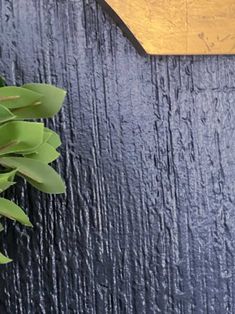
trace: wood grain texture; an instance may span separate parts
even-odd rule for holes
[[[155,55],[182,55],[203,54],[207,55],[216,54],[235,54],[235,4],[234,0],[124,0],[105,0],[106,2],[123,21],[143,47],[147,53]]]
[[[1,246],[15,261],[7,266],[2,266],[0,272],[0,314],[62,313],[87,314],[163,314],[232,314],[235,308],[235,184],[235,124],[235,56],[208,57],[156,57],[140,56],[100,5],[93,0],[82,1],[42,0],[0,0],[0,7],[0,71],[8,78],[8,82],[19,84],[32,81],[53,83],[68,90],[67,101],[60,115],[50,122],[50,126],[60,132],[63,142],[62,157],[56,167],[63,175],[67,184],[67,196],[45,197],[30,187],[12,189],[7,196],[12,197],[28,211],[35,228],[30,230],[6,221],[6,230],[1,239]]]

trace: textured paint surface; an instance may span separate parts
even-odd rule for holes
[[[26,208],[35,227],[33,231],[7,221],[5,234],[1,237],[1,246],[16,262],[0,268],[0,314],[62,313],[107,314],[154,314],[158,313],[175,314],[230,314],[235,312],[235,121],[235,57],[158,57],[140,56],[103,8],[93,0],[82,1],[28,0],[0,0],[0,43],[0,70],[8,79],[8,83],[19,83],[34,81],[51,82],[68,90],[67,102],[59,116],[50,122],[50,126],[60,132],[63,140],[62,157],[57,166],[67,182],[67,196],[45,197],[38,193],[33,188],[10,190],[9,195]]]
[[[162,55],[169,54],[179,55],[192,54],[235,54],[235,4],[234,0],[141,0],[105,0],[110,6],[123,21],[131,31],[142,46],[150,54]]]

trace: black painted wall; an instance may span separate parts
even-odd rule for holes
[[[41,313],[127,314],[184,313],[218,314],[235,313],[235,183],[235,56],[195,57],[151,57],[139,54],[112,19],[95,0],[0,0],[0,72],[5,75],[9,83],[19,84],[32,81],[53,83],[68,90],[67,101],[59,116],[50,122],[50,126],[59,131],[63,139],[62,156],[57,166],[67,182],[67,196],[45,197],[30,187],[26,189],[19,186],[10,193],[28,211],[35,228],[32,230],[7,222],[5,232],[1,239],[1,247],[14,259],[14,263],[0,267],[0,314]]]

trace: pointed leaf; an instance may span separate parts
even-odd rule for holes
[[[34,151],[38,147],[42,144],[43,140],[43,131],[44,127],[42,123],[31,122],[17,121],[12,121],[0,126],[0,135],[1,133],[0,142],[0,155],[3,155],[11,153],[30,153]]]
[[[7,122],[7,121],[12,120],[15,118],[15,115],[5,107],[1,105],[0,106],[0,123]]]
[[[52,146],[47,143],[43,143],[33,154],[27,154],[26,157],[32,159],[38,160],[42,162],[47,164],[52,162],[57,159],[60,155]]]
[[[31,222],[30,222],[28,217],[20,207],[11,201],[8,200],[4,198],[0,198],[0,215],[19,222],[24,225],[28,226],[32,226]]]
[[[57,148],[61,145],[61,141],[60,137],[57,133],[50,129],[45,127],[44,129],[44,133],[48,134],[48,138],[46,142],[56,149]]]
[[[0,88],[0,104],[4,105],[6,108],[11,109],[15,109],[35,105],[41,99],[41,95],[40,94],[28,89],[20,87],[12,86],[7,86],[9,87],[4,87]]]
[[[46,193],[50,193],[57,194],[65,192],[65,187],[64,183],[60,177],[53,168],[37,160],[32,159],[23,157],[2,157],[0,160],[0,164],[4,166],[9,168],[16,169],[28,182],[39,190]]]
[[[39,94],[42,95],[42,99],[41,97],[40,102],[37,106],[34,106],[22,108],[20,110],[14,111],[14,114],[19,118],[45,118],[54,116],[60,109],[63,103],[66,93],[65,91],[61,89],[51,85],[45,84],[25,84],[27,85],[23,85],[23,88],[28,90]]]
[[[7,189],[11,186],[15,184],[14,179],[15,173],[16,175],[17,170],[14,170],[9,172],[3,173],[1,173],[0,176],[0,193]]]
[[[13,261],[11,260],[13,259],[11,259],[7,257],[1,253],[0,254],[0,264],[6,264]]]

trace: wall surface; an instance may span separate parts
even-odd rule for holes
[[[66,89],[68,93],[67,101],[60,114],[49,125],[60,132],[63,140],[62,157],[56,166],[67,182],[67,196],[43,196],[30,187],[12,189],[9,195],[26,208],[35,227],[31,230],[9,222],[5,222],[6,230],[1,237],[0,247],[13,258],[15,262],[0,268],[0,314],[62,313],[87,314],[154,314],[158,313],[171,314],[191,313],[228,314],[235,313],[235,80],[235,57],[202,57],[150,57],[139,54],[114,21],[95,0],[0,0],[0,71],[7,79],[8,83],[19,84],[32,81],[53,83]]]

